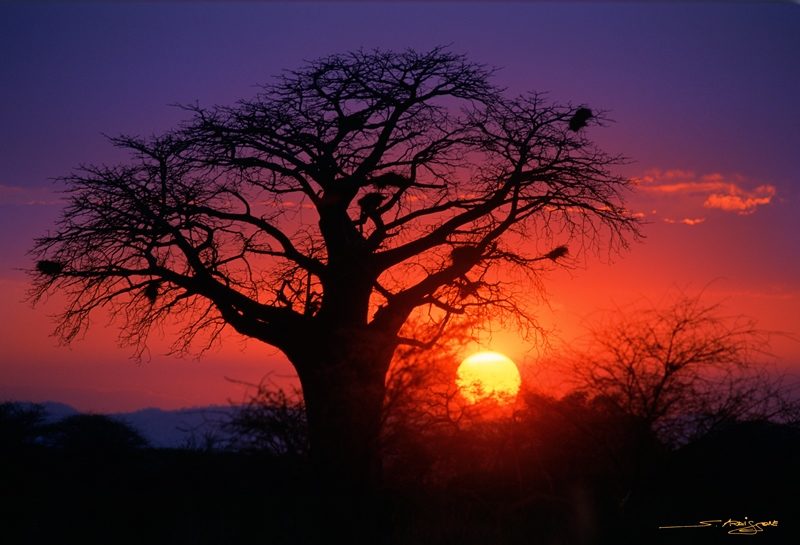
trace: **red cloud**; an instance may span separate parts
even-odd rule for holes
[[[775,187],[770,185],[763,185],[756,188],[749,194],[744,192],[736,193],[720,194],[714,193],[708,196],[704,203],[704,207],[709,208],[715,208],[727,211],[737,212],[741,214],[749,214],[755,211],[756,207],[769,204],[776,192]]]
[[[702,207],[722,210],[745,215],[753,213],[757,207],[770,204],[776,193],[775,186],[767,184],[760,185],[751,190],[745,189],[744,185],[749,185],[745,179],[739,175],[726,176],[716,173],[699,176],[690,171],[672,170],[665,171],[653,170],[634,180],[643,191],[666,196],[673,195],[704,196]],[[701,222],[687,218],[680,222],[692,225],[689,221]]]
[[[0,205],[31,206],[60,204],[62,201],[54,195],[51,189],[42,187],[28,187],[0,184]]]
[[[664,220],[666,223],[674,224],[678,223],[687,225],[692,226],[700,224],[705,222],[705,217],[699,218],[684,218],[680,221],[668,218]]]

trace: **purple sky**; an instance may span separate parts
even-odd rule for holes
[[[765,327],[800,335],[800,194],[796,165],[800,140],[800,116],[796,102],[800,92],[800,6],[792,4],[588,3],[243,3],[173,3],[0,5],[0,249],[3,253],[0,280],[5,305],[0,314],[0,397],[59,399],[87,409],[108,410],[155,404],[167,407],[221,401],[239,391],[224,382],[224,375],[254,381],[265,371],[264,360],[282,361],[267,348],[229,349],[197,362],[160,357],[156,346],[152,363],[138,367],[126,360],[128,352],[115,348],[111,331],[102,322],[85,342],[68,349],[54,347],[46,318],[57,307],[30,308],[23,303],[25,254],[33,237],[49,228],[60,210],[51,180],[81,163],[115,162],[124,159],[104,141],[102,133],[150,135],[174,126],[185,116],[169,103],[228,103],[255,93],[257,84],[308,59],[358,48],[427,48],[444,44],[476,61],[502,68],[495,79],[512,93],[549,90],[551,99],[607,109],[616,123],[593,135],[604,148],[632,158],[624,173],[643,179],[643,189],[630,201],[648,219],[647,240],[611,265],[587,263],[587,269],[553,277],[547,319],[570,336],[581,316],[596,308],[643,295],[657,300],[670,287],[706,288],[710,295],[726,300],[731,312],[753,314]],[[781,337],[775,349],[786,362],[800,362],[800,342]],[[271,366],[286,373],[285,363]]]

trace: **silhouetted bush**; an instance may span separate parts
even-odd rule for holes
[[[222,424],[223,431],[232,438],[227,446],[235,450],[253,451],[278,456],[287,456],[304,457],[308,454],[308,435],[305,408],[301,393],[297,390],[288,391],[277,387],[270,381],[266,379],[255,387],[255,392],[249,394],[245,402],[236,407],[230,418]]]
[[[5,402],[0,405],[0,450],[16,449],[26,445],[33,445],[40,439],[44,431],[46,413],[42,405],[36,404],[9,402]]]
[[[136,430],[126,423],[104,415],[94,414],[80,414],[67,417],[51,425],[47,431],[48,445],[61,449],[74,452],[91,453],[119,453],[149,446],[147,442]]]

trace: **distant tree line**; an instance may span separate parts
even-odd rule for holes
[[[140,433],[127,423],[105,415],[95,414],[80,414],[68,416],[51,422],[43,405],[32,403],[2,402],[0,406],[0,450],[5,452],[39,446],[56,448],[74,452],[94,452],[105,453],[122,452],[147,447],[148,443]]]

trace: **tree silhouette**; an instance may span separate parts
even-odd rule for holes
[[[97,414],[79,414],[66,417],[51,425],[48,431],[48,443],[52,446],[69,451],[90,454],[99,457],[115,453],[122,453],[148,446],[147,442],[140,433],[127,423],[108,416]]]
[[[29,404],[7,401],[0,403],[0,452],[18,449],[27,445],[34,445],[43,434],[46,427],[46,410],[42,404]]]
[[[792,401],[793,393],[780,376],[769,374],[763,360],[768,355],[769,333],[758,329],[751,319],[740,316],[725,316],[718,305],[704,303],[699,296],[680,295],[663,308],[646,308],[632,311],[616,310],[610,320],[593,326],[589,344],[585,349],[572,355],[570,364],[575,377],[577,389],[592,397],[596,403],[608,405],[634,418],[668,445],[677,446],[698,438],[721,424],[744,420],[796,421],[798,405]]]
[[[233,411],[222,424],[223,431],[230,436],[228,447],[235,450],[251,451],[263,453],[274,456],[304,457],[308,450],[308,436],[304,405],[301,393],[295,389],[283,389],[266,377],[258,384],[246,384],[255,388],[254,392],[248,394],[244,402],[233,406]]]
[[[356,487],[370,483],[379,473],[377,444],[387,369],[398,345],[428,346],[455,315],[490,316],[507,313],[525,325],[533,322],[521,299],[544,268],[563,259],[569,247],[574,253],[610,243],[613,250],[637,233],[637,222],[622,204],[628,181],[611,170],[622,161],[594,147],[585,130],[570,130],[576,107],[551,103],[536,93],[510,98],[490,82],[492,71],[439,47],[427,52],[360,51],[327,57],[285,73],[253,99],[228,107],[185,106],[192,118],[173,132],[149,139],[125,136],[110,139],[114,145],[133,152],[129,165],[85,166],[63,179],[70,199],[55,231],[35,241],[32,300],[57,291],[68,299],[56,331],[67,342],[83,332],[92,313],[104,307],[121,319],[121,340],[143,350],[152,326],[176,319],[183,325],[174,350],[202,350],[213,344],[226,327],[280,349],[296,367],[307,408],[311,454],[322,475]],[[435,325],[431,338],[417,338],[403,334],[403,325],[415,311]],[[595,110],[587,125],[601,124],[604,114]],[[512,272],[525,272],[528,282]]]

